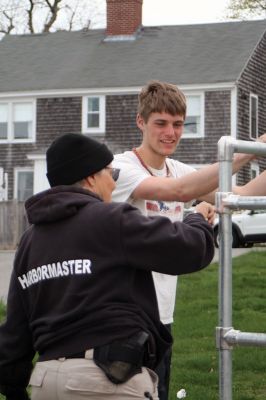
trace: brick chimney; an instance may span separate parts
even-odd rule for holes
[[[143,0],[107,0],[107,28],[106,33],[109,38],[114,36],[118,37],[125,36],[131,36],[135,34],[137,30],[142,24],[142,4]]]

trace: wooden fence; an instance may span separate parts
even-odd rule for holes
[[[11,201],[5,202],[0,202],[0,250],[7,250],[16,249],[18,243],[22,234],[28,225],[27,217],[26,216],[23,202]]]

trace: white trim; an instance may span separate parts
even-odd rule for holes
[[[230,110],[231,118],[231,131],[230,136],[235,139],[237,139],[237,125],[238,107],[238,101],[237,92],[237,88],[235,85],[235,87],[231,89],[231,106]]]
[[[32,153],[27,155],[27,159],[35,161],[36,160],[46,160],[46,158],[45,149],[43,153],[44,154],[36,154]]]
[[[222,82],[220,83],[206,84],[202,84],[182,85],[178,85],[178,88],[185,92],[192,91],[212,91],[212,90],[216,91],[221,89],[224,90],[230,90],[235,86],[235,82]]]
[[[205,135],[205,93],[202,91],[184,91],[184,93],[186,97],[186,99],[191,96],[198,96],[200,99],[200,120],[199,133],[187,133],[183,132],[182,137],[182,139],[190,139],[203,138]]]
[[[258,116],[258,110],[259,106],[258,95],[254,94],[255,93],[250,93],[249,100],[249,136],[251,140],[256,140],[258,137],[258,121],[259,123]],[[252,137],[251,133],[252,125],[252,119],[251,106],[252,102],[251,100],[252,98],[256,99],[256,138]]]
[[[7,139],[0,139],[0,144],[13,143],[34,143],[36,140],[36,99],[32,98],[17,98],[13,97],[11,98],[0,98],[0,103],[6,103],[8,106],[8,132]],[[12,130],[13,120],[12,111],[14,102],[15,103],[26,103],[24,102],[31,103],[32,103],[33,110],[32,121],[32,137],[27,139],[15,139],[13,129]]]
[[[57,89],[32,91],[26,92],[27,91],[19,92],[6,92],[0,93],[0,98],[8,99],[12,99],[20,97],[25,97],[23,98],[31,97],[40,98],[57,97],[61,97],[80,96],[97,94],[98,95],[102,94],[106,95],[125,94],[138,94],[142,87],[143,86],[138,86],[134,87],[116,87],[91,88],[79,89],[81,88],[71,89]],[[229,90],[235,87],[235,82],[223,82],[219,83],[215,83],[211,84],[206,83],[187,85],[177,85],[183,91],[192,91],[205,90],[205,91],[222,89],[223,90],[227,89]]]
[[[1,166],[0,168],[0,202],[9,200],[8,199],[8,175]]]
[[[98,95],[94,94],[96,95],[91,95],[83,96],[82,99],[82,133],[89,134],[100,134],[105,133],[105,122],[106,118],[105,107],[105,96],[101,95]],[[99,98],[99,127],[97,128],[88,128],[87,125],[87,100],[90,98],[95,98],[95,97]]]
[[[237,86],[234,86],[231,90],[231,98],[230,117],[231,119],[230,126],[231,124],[230,129],[231,129],[230,136],[235,139],[237,139],[238,119],[238,93]],[[236,178],[237,174],[236,173],[232,175],[232,185],[235,186],[236,184]]]
[[[257,160],[253,160],[255,161],[251,161],[250,166],[250,174],[254,170],[257,177],[260,173],[260,169],[259,164]],[[252,177],[251,175],[251,179],[253,179]]]
[[[18,173],[21,172],[32,172],[33,174],[33,187],[34,185],[34,169],[31,167],[14,167],[14,196],[13,194],[14,199],[17,199],[18,197]]]

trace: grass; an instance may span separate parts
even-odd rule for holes
[[[215,347],[215,328],[218,324],[218,264],[212,264],[209,268],[197,273],[180,277],[178,286],[175,315],[175,321],[173,329],[174,342],[170,392],[169,400],[176,399],[176,392],[185,387],[188,400],[219,400],[218,365],[218,352]],[[233,327],[244,332],[251,332],[266,333],[266,252],[252,252],[233,259]],[[266,400],[266,348],[238,347],[233,350],[233,400]]]
[[[0,321],[1,321],[5,318],[6,314],[6,308],[4,304],[0,301]]]
[[[180,277],[178,287],[176,303],[175,320],[173,331],[174,341],[170,393],[169,400],[176,400],[176,392],[182,388],[186,389],[188,400],[219,400],[218,377],[218,352],[215,347],[215,328],[218,324],[218,265],[216,263],[197,273]],[[252,252],[233,259],[233,328],[245,331],[266,333],[266,252]],[[266,348],[239,348],[233,349],[233,400],[266,400]],[[0,319],[4,318],[5,308],[0,302]],[[4,399],[0,394],[0,400]]]

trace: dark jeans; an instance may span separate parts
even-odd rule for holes
[[[171,360],[172,352],[172,348],[170,348],[165,354],[163,358],[158,366],[155,371],[157,374],[159,378],[158,391],[159,399],[162,400],[168,400],[169,387],[170,375]],[[166,324],[168,325],[164,325],[171,334],[171,324]]]

